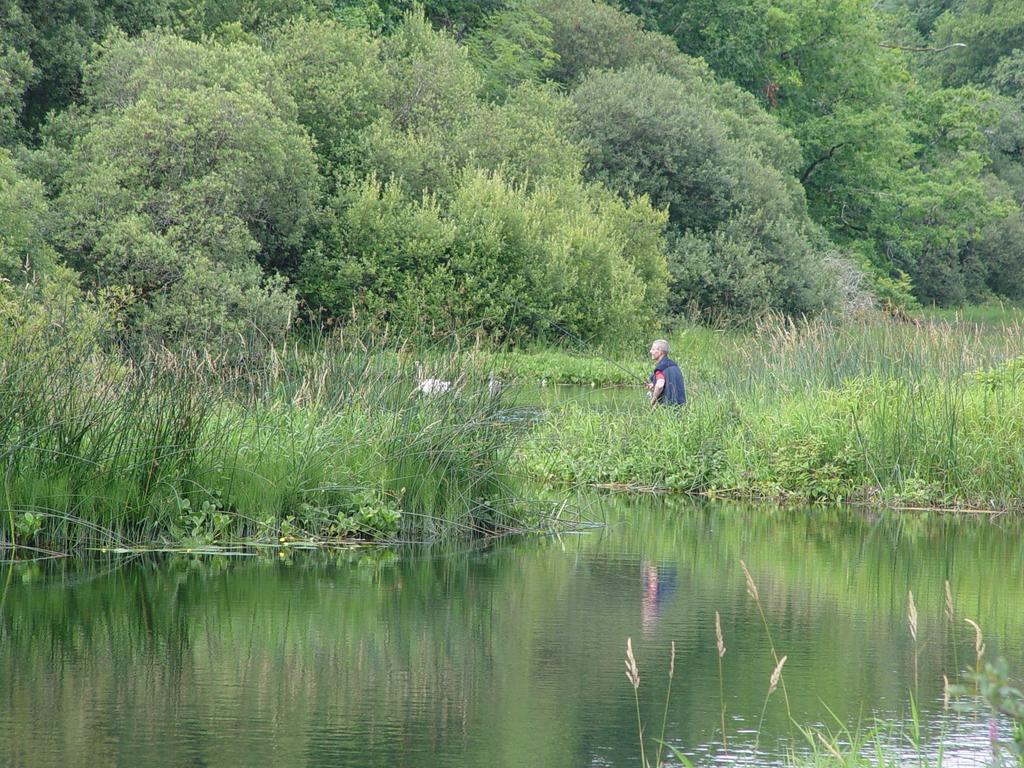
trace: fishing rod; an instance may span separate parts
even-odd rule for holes
[[[619,363],[595,349],[591,343],[583,339],[552,320],[543,317],[542,322],[545,322],[566,336],[574,340],[589,352],[604,360],[625,373],[632,379],[643,382],[646,386],[648,379],[638,375],[633,371],[629,370]],[[521,303],[518,297],[513,297],[513,310],[512,319],[510,319],[510,328],[516,314],[521,307]]]
[[[546,321],[553,327],[585,347],[588,352],[595,355],[629,375],[629,377],[647,384],[649,380],[638,375],[611,358],[595,349],[590,343],[553,321]]]

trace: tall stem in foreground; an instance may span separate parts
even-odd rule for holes
[[[724,679],[722,658],[724,657],[726,650],[721,629],[719,612],[715,611],[716,644],[718,660],[718,668],[720,688],[720,712],[723,743],[723,748],[728,754],[727,735],[725,725]]]
[[[777,670],[781,671],[782,664],[776,650],[770,628],[766,616],[759,598],[759,591],[744,561],[740,560],[741,567],[744,574],[748,593],[754,601],[756,605],[768,638],[771,652]],[[784,679],[781,679],[782,689],[788,717],[791,721],[792,719],[788,695]],[[774,685],[772,688],[774,692]]]
[[[918,697],[918,659],[917,628],[917,612],[912,591],[908,591],[908,626],[913,641],[914,653],[914,664],[913,668],[914,680],[914,696]]]
[[[644,768],[648,766],[645,756],[643,730],[639,707],[638,691],[639,683],[639,673],[633,652],[631,642],[631,637],[627,637],[627,646],[625,662],[627,678],[633,687],[637,718],[639,739],[641,756],[641,763]]]
[[[661,764],[661,756],[664,743],[668,709],[671,696],[672,684],[674,676],[675,648],[674,639],[671,643],[671,650],[669,674],[669,682],[665,702],[663,714],[663,720],[656,759],[655,768],[660,768]]]

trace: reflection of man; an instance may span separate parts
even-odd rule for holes
[[[655,362],[655,368],[646,385],[650,395],[651,405],[683,405],[686,401],[684,380],[678,365],[668,357],[669,346],[667,340],[659,339],[652,342],[649,352],[651,360]]]
[[[657,620],[663,603],[674,591],[676,586],[676,570],[674,565],[658,568],[652,562],[642,561],[643,579],[643,590],[641,604],[641,618],[642,628],[646,631],[652,629]]]

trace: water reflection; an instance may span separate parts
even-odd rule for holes
[[[942,677],[974,663],[974,637],[964,618],[976,619],[985,630],[989,655],[1005,654],[1017,670],[1024,669],[1024,568],[1019,523],[866,515],[836,510],[791,511],[703,505],[676,499],[601,501],[610,526],[592,533],[460,551],[296,553],[283,562],[273,557],[140,559],[68,562],[0,570],[0,766],[94,765],[497,766],[639,765],[632,691],[621,672],[625,638],[631,635],[641,671],[641,715],[660,726],[671,641],[677,644],[676,673],[667,729],[673,743],[702,762],[778,762],[796,734],[778,695],[769,700],[756,759],[751,753],[773,663],[760,615],[746,592],[738,560],[750,566],[778,652],[787,655],[785,682],[795,721],[832,726],[830,711],[844,723],[906,718],[914,685],[914,648],[906,623],[907,590],[913,589],[918,609],[918,698],[928,744],[946,741],[946,765],[977,763],[988,755],[987,722],[942,713]],[[714,612],[719,611],[728,651],[723,661],[730,754],[722,750]],[[950,581],[954,616],[946,616],[944,581]]]
[[[677,578],[677,570],[674,564],[665,565],[660,567],[649,561],[642,561],[643,581],[642,612],[641,625],[642,629],[646,634],[652,631],[664,605],[675,591]]]

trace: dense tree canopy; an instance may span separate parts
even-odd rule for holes
[[[1024,295],[1024,27],[1021,0],[828,0],[749,0],[603,3],[590,0],[427,0],[204,0],[125,0],[121,2],[0,0],[0,236],[0,277],[23,285],[55,270],[73,268],[82,287],[107,298],[126,334],[168,343],[199,338],[278,337],[296,317],[365,314],[400,327],[445,329],[470,322],[501,338],[540,338],[559,327],[597,338],[625,337],[678,312],[746,318],[766,310],[801,313],[842,309],[851,285],[863,283],[882,301],[947,303]]]

